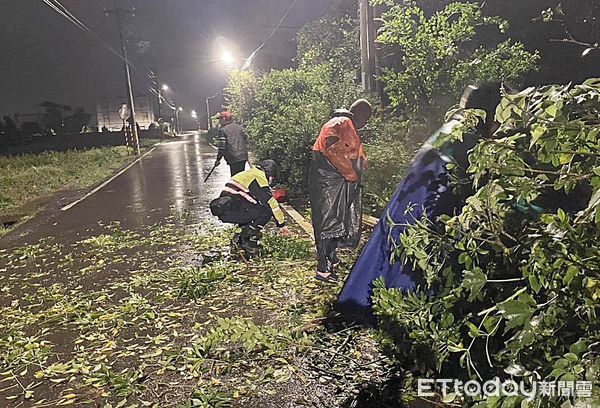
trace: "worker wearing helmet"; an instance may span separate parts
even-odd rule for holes
[[[233,244],[243,250],[246,258],[250,258],[257,254],[260,248],[259,241],[262,236],[262,230],[269,221],[273,217],[282,235],[287,236],[291,235],[291,231],[286,227],[284,215],[277,201],[273,197],[270,186],[277,175],[277,164],[272,160],[263,160],[256,166],[234,175],[229,181],[221,193],[220,197],[210,203],[212,213],[219,218],[222,222],[236,224],[241,228],[241,232],[235,236]]]

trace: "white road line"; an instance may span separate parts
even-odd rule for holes
[[[88,198],[100,190],[113,181],[118,177],[124,173],[140,161],[146,156],[156,149],[157,146],[154,146],[153,148],[141,156],[129,165],[110,178],[100,185],[89,192],[79,199],[61,208],[61,211],[66,211]]]

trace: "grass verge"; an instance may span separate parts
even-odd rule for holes
[[[0,236],[6,234],[14,225],[35,213],[39,208],[45,204],[47,198],[58,191],[65,190],[77,190],[90,187],[101,182],[127,163],[136,158],[128,154],[125,146],[111,147],[94,148],[86,150],[72,150],[64,152],[45,152],[38,154],[29,154],[10,157],[0,157]],[[144,147],[150,146],[156,141],[150,140],[144,140]]]

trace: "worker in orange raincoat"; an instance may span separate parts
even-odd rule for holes
[[[362,143],[357,131],[364,126],[372,114],[372,107],[366,99],[359,99],[347,110],[336,110],[332,119],[324,125],[313,147],[309,175],[309,195],[311,203],[313,225],[317,250],[318,262],[315,279],[325,282],[332,283],[338,280],[334,268],[339,261],[336,252],[338,246],[356,248],[360,239],[362,216],[361,191],[360,179],[367,162]]]

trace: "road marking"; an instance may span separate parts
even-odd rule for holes
[[[133,162],[103,183],[92,190],[79,199],[61,208],[61,211],[66,211],[88,198],[109,184],[136,164],[140,161],[146,156],[156,149],[157,146],[154,146],[153,148],[141,156]]]

